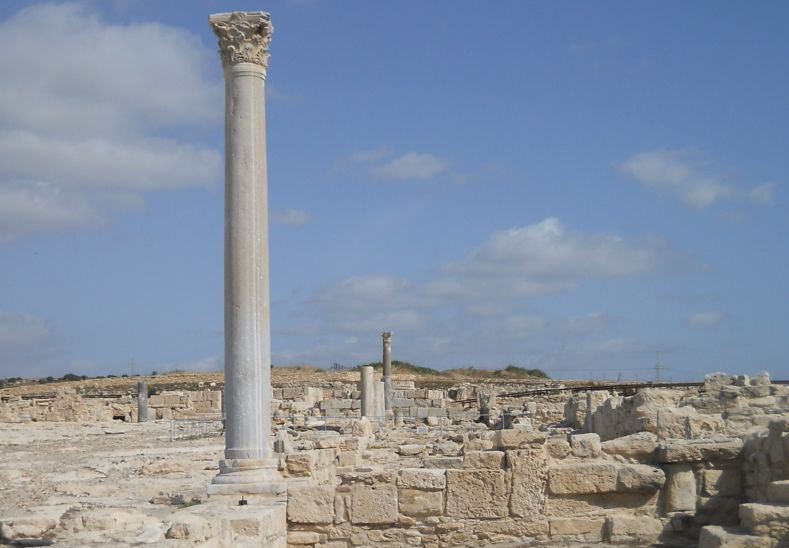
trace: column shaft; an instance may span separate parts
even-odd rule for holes
[[[361,368],[360,385],[360,401],[361,417],[372,417],[375,411],[374,406],[375,397],[374,376],[374,368],[371,366],[365,366]]]
[[[268,219],[264,84],[266,69],[254,63],[238,63],[225,65],[226,97],[225,153],[226,157],[225,222],[225,359],[226,459],[258,459],[271,457],[273,448],[270,438],[271,406],[269,296]]]
[[[137,402],[138,404],[138,422],[146,422],[148,419],[148,389],[146,381],[139,381],[137,389],[138,389],[138,398]]]
[[[391,344],[392,332],[382,332],[383,346],[383,373],[385,401],[385,411],[390,412],[393,410],[392,401],[393,396],[392,389],[391,368],[392,370],[391,355]]]

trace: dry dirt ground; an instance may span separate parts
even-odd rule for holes
[[[118,542],[143,541],[161,533],[163,519],[179,506],[205,499],[206,487],[217,471],[224,440],[218,436],[192,440],[170,440],[170,422],[164,421],[139,424],[113,423],[31,423],[20,424],[0,423],[0,517],[4,518],[34,514],[48,515],[55,518],[70,510],[82,520],[71,539],[76,545],[92,544],[99,538],[108,539],[102,529],[118,529]]]

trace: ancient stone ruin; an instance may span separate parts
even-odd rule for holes
[[[392,333],[383,331],[383,378],[370,366],[345,379],[316,376],[308,381],[272,385],[270,359],[264,83],[273,28],[268,13],[214,14],[209,20],[218,37],[226,85],[225,384],[149,394],[146,388],[123,394],[87,393],[78,384],[65,384],[48,393],[0,391],[0,540],[8,544],[74,546],[316,546],[339,548],[354,546],[589,546],[619,544],[639,546],[762,547],[789,546],[789,387],[762,374],[752,378],[713,373],[698,385],[584,387],[573,384],[504,381],[450,384],[392,373]]]
[[[214,456],[221,452],[219,433],[190,440],[167,437],[175,424],[221,417],[221,385],[199,391],[167,391],[148,397],[148,422],[135,424],[136,396],[105,398],[64,390],[51,399],[3,395],[0,410],[4,441],[1,486],[11,502],[2,507],[1,533],[7,542],[24,538],[54,539],[59,546],[136,542],[167,546],[211,545],[332,546],[500,546],[549,545],[784,546],[789,542],[789,385],[771,383],[768,377],[709,375],[703,385],[674,388],[639,387],[633,395],[618,395],[612,390],[583,390],[576,384],[496,382],[425,387],[425,379],[392,379],[392,417],[361,415],[365,384],[356,372],[357,383],[340,380],[275,383],[272,395],[272,455],[287,490],[279,495],[244,495],[247,505],[238,506],[240,497],[205,492],[217,468]],[[87,440],[76,463],[62,460],[48,476],[44,464],[23,456],[38,449],[47,431],[58,440],[86,428],[100,428],[102,448]],[[38,504],[18,506],[32,474],[41,474]],[[480,401],[485,401],[489,417],[480,417]],[[379,383],[380,372],[373,372],[370,385]],[[22,441],[22,429],[37,435]],[[371,409],[383,408],[374,395]]]

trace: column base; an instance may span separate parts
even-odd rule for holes
[[[219,465],[220,471],[208,487],[208,495],[233,495],[238,494],[263,495],[284,499],[287,495],[287,483],[278,471],[279,459],[228,459],[220,460]]]

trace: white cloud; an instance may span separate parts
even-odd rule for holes
[[[271,214],[271,220],[276,223],[297,227],[307,224],[310,220],[310,215],[305,211],[294,209],[283,209],[281,210],[274,210]]]
[[[689,319],[689,324],[695,327],[708,327],[716,325],[723,319],[723,315],[718,312],[708,311],[706,312],[698,312],[691,315]]]
[[[596,313],[557,318],[541,317],[526,312],[530,298],[572,289],[586,279],[635,276],[656,270],[665,259],[666,252],[660,245],[627,241],[616,235],[575,232],[567,229],[554,217],[541,222],[495,233],[465,259],[436,269],[433,275],[422,281],[412,281],[402,277],[387,275],[354,276],[323,289],[314,299],[315,313],[308,315],[311,322],[317,318],[323,324],[322,335],[338,334],[337,344],[352,334],[362,342],[383,330],[392,330],[406,337],[415,337],[429,326],[431,343],[419,342],[425,352],[433,352],[436,341],[452,341],[453,352],[477,352],[479,348],[495,348],[505,338],[511,342],[551,333],[558,337],[584,337],[607,330],[614,322],[614,318],[606,314]]]
[[[704,164],[697,155],[687,150],[677,150],[657,149],[636,154],[622,163],[619,167],[620,171],[646,186],[662,192],[677,195],[685,204],[699,208],[705,208],[715,203],[729,199],[736,193],[734,188],[720,181],[718,177],[707,173]]]
[[[386,179],[397,180],[425,180],[433,177],[446,171],[448,167],[447,162],[431,154],[423,153],[409,152],[373,169],[373,174],[378,177]]]
[[[759,204],[772,204],[774,199],[773,193],[776,186],[776,182],[769,182],[755,187],[750,190],[747,195],[748,199],[753,202]]]
[[[427,285],[428,294],[459,297],[469,295],[487,299],[494,297],[531,297],[571,289],[587,278],[622,277],[637,275],[656,269],[663,260],[664,251],[658,243],[631,243],[613,234],[588,234],[570,231],[556,218],[548,218],[536,224],[496,232],[481,246],[472,252],[464,261],[445,265],[444,274]]]
[[[207,76],[219,61],[215,53],[187,31],[154,23],[108,24],[90,12],[84,4],[33,4],[0,23],[0,127],[0,212],[10,212],[21,206],[27,215],[0,215],[0,239],[9,240],[28,234],[94,224],[111,218],[114,211],[142,204],[145,191],[210,184],[219,178],[220,158],[218,151],[186,140],[181,135],[220,126],[222,111],[221,81]]]

